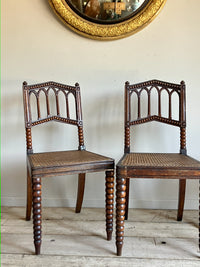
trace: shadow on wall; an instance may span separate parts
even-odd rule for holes
[[[123,106],[123,96],[117,95],[106,95],[93,101],[84,106],[83,112],[84,128],[86,144],[86,147],[94,146],[101,150],[106,152],[105,149],[106,147],[111,153],[114,157],[114,151],[117,151],[123,149],[123,127],[124,123]]]
[[[94,146],[95,142],[99,142],[95,145],[99,149],[108,148],[115,157],[116,154],[122,155],[124,146],[124,95],[111,95],[104,97],[98,98],[98,101],[91,101],[83,111],[84,121],[85,136],[86,144]],[[131,147],[132,151],[149,152],[179,152],[179,131],[178,127],[173,127],[169,125],[156,122],[153,121],[148,123],[131,127]],[[146,99],[142,99],[141,106],[143,115],[146,110],[145,105]],[[134,108],[131,112],[134,113]]]

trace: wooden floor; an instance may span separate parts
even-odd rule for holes
[[[20,207],[2,207],[1,236],[1,266],[49,266],[81,266],[93,266],[97,267],[102,266],[114,267],[121,266],[141,266],[168,267],[172,266],[177,267],[200,266],[200,254],[198,250],[198,211],[185,211],[183,222],[176,222],[176,211],[172,210],[146,210],[130,209],[129,215],[129,219],[125,224],[125,237],[122,257],[116,257],[115,238],[114,232],[112,241],[107,241],[105,231],[104,209],[90,208],[83,208],[81,214],[75,214],[73,208],[43,208],[43,237],[41,255],[35,257],[34,252],[32,232],[32,221],[28,222],[24,220],[25,209]]]

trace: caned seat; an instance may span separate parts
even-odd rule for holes
[[[100,155],[84,150],[78,150],[76,151],[59,151],[53,152],[39,153],[29,154],[28,159],[29,163],[32,170],[32,174],[40,176],[41,174],[47,176],[57,175],[61,175],[64,173],[72,174],[75,173],[90,172],[94,172],[103,169],[101,168],[106,168],[110,165],[111,169],[113,165],[113,159]]]
[[[27,155],[27,195],[26,220],[30,220],[31,216],[31,208],[33,208],[33,221],[35,253],[40,255],[42,226],[41,179],[45,177],[72,174],[78,174],[78,189],[76,207],[76,211],[78,214],[81,210],[83,200],[85,184],[85,174],[91,172],[105,172],[106,180],[106,224],[107,240],[111,240],[113,228],[114,176],[114,160],[110,158],[87,151],[84,144],[83,129],[80,89],[78,82],[73,86],[66,85],[54,82],[47,82],[33,85],[29,85],[24,81],[23,86],[24,112],[25,120]],[[65,149],[62,151],[57,151],[38,153],[33,153],[32,142],[32,127],[38,127],[40,124],[52,122],[53,121],[71,125],[77,127],[78,137],[78,149],[69,151]],[[31,97],[35,98],[35,105],[31,102]],[[61,107],[60,100],[61,98],[65,99]],[[42,114],[41,110],[46,110],[46,114]],[[73,102],[70,105],[70,97]],[[71,110],[73,106],[75,110]],[[36,114],[36,118],[32,117]]]
[[[192,177],[196,178],[196,174],[200,171],[200,162],[188,156],[183,154],[171,153],[130,153],[125,155],[121,161],[117,164],[118,170],[126,172],[126,176],[136,177],[141,176],[144,178],[152,178],[160,176],[160,178],[170,178],[171,179],[179,177],[179,178],[183,177],[181,176],[190,175],[191,179]],[[164,172],[163,169],[167,169],[167,172]]]
[[[130,178],[146,178],[169,179],[179,179],[179,195],[177,221],[182,221],[184,205],[186,183],[186,179],[200,179],[200,162],[187,155],[186,144],[186,121],[185,98],[185,83],[176,84],[155,80],[145,82],[131,85],[126,81],[125,88],[125,106],[124,110],[125,116],[124,126],[125,132],[125,136],[124,155],[117,164],[116,169],[116,224],[116,237],[117,255],[121,257],[124,238],[124,220],[128,218],[129,186]],[[175,126],[180,128],[180,149],[179,153],[139,153],[130,151],[130,127],[150,122],[155,121]],[[153,96],[152,91],[157,92],[157,114],[153,113],[151,107],[151,103]],[[178,116],[175,116],[174,112],[172,112],[172,97],[174,94],[178,96],[177,106]],[[168,114],[163,117],[162,108],[165,103],[161,97],[163,92],[165,92],[167,97],[165,100],[168,104]],[[141,112],[141,95],[146,93],[146,104],[144,97],[142,105],[147,107],[146,112],[142,117]],[[133,94],[136,98],[136,108],[133,110]],[[200,234],[199,236],[199,247],[200,245]],[[145,139],[143,143],[145,144]]]

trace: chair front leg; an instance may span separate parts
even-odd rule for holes
[[[106,224],[107,240],[111,240],[112,239],[113,225],[113,219],[114,201],[114,170],[112,171],[106,171]]]
[[[126,202],[126,179],[117,176],[116,181],[116,240],[117,252],[117,256],[121,256],[122,254],[122,249],[124,237],[124,225]]]
[[[42,226],[42,216],[41,197],[41,178],[33,178],[32,181],[32,188],[33,206],[33,230],[34,240],[35,250],[35,254],[38,255],[40,254],[41,242],[42,242],[41,240],[42,230],[41,232]]]
[[[29,171],[27,167],[27,196],[26,211],[26,220],[29,221],[31,217],[32,200],[32,179]]]
[[[85,173],[81,173],[79,174],[78,185],[77,200],[76,204],[76,208],[75,212],[78,213],[80,213],[82,206],[83,199],[84,195],[85,183]]]
[[[177,221],[182,221],[184,207],[185,195],[186,183],[186,179],[180,179],[179,182],[179,195],[178,206]]]

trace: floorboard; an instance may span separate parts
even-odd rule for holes
[[[124,266],[155,266],[169,266],[183,267],[194,266],[200,266],[200,254],[198,250],[198,211],[185,211],[183,221],[178,223],[176,220],[176,211],[172,210],[150,210],[130,209],[129,216],[129,220],[125,222],[125,236],[122,257],[116,257],[115,238],[114,233],[111,241],[106,241],[105,224],[105,213],[104,209],[90,208],[83,208],[81,214],[76,214],[72,208],[43,208],[42,244],[41,255],[35,257],[34,252],[32,228],[32,221],[25,221],[24,216],[25,212],[25,208],[21,207],[2,207],[1,234],[1,266],[90,266],[109,266],[113,267]]]

